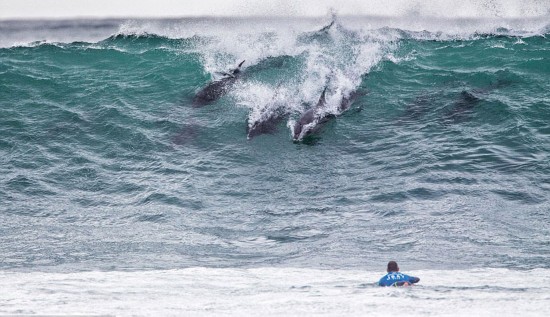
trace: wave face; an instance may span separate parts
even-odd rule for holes
[[[515,269],[549,268],[550,122],[550,50],[548,16],[519,19],[433,19],[358,17],[328,19],[250,18],[180,20],[0,22],[0,249],[2,270],[53,270],[57,271],[170,269],[194,266],[219,267],[283,267],[380,269],[390,258],[411,269],[452,269],[485,267]],[[233,68],[244,59],[242,75],[221,98],[203,107],[192,107],[193,96],[220,72]],[[295,144],[290,131],[302,113],[316,104],[325,86],[328,92],[323,110],[329,120],[320,131]],[[275,113],[282,118],[269,132],[247,140],[247,125],[271,119]],[[356,95],[349,108],[341,109],[343,99]]]

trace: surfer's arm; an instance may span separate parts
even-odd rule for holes
[[[421,280],[417,277],[410,276],[409,278],[409,282],[413,284],[416,283],[417,283]]]

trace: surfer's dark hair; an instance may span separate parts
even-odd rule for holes
[[[396,262],[394,261],[389,261],[387,267],[387,272],[395,272],[399,271],[399,268]]]

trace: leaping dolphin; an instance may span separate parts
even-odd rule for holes
[[[245,61],[243,60],[237,67],[229,72],[220,72],[223,78],[211,82],[199,91],[195,96],[193,100],[193,107],[200,107],[209,104],[218,99],[225,94],[226,94],[229,89],[237,80],[240,76],[241,72],[241,67]]]

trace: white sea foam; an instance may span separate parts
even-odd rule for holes
[[[550,312],[550,270],[544,269],[521,271],[501,269],[449,270],[429,270],[406,272],[422,278],[418,286],[403,288],[382,288],[374,285],[383,273],[354,270],[331,270],[284,268],[225,269],[203,268],[188,268],[175,270],[123,272],[42,273],[0,272],[0,314],[85,314],[127,316],[218,316],[223,315],[246,316],[298,316],[311,315],[334,316],[380,316],[397,315],[406,312],[408,316],[548,316]]]
[[[333,16],[325,14],[324,16],[312,17],[281,16],[275,17],[257,17],[237,16],[169,19],[130,19],[122,20],[0,21],[0,47],[9,47],[39,41],[68,43],[76,41],[97,42],[114,34],[129,35],[143,35],[152,34],[175,39],[199,37],[211,40],[213,45],[243,53],[242,46],[231,39],[237,36],[246,44],[253,40],[257,42],[257,46],[265,51],[266,44],[272,50],[289,46],[287,40],[293,39],[293,34],[316,30],[330,22]],[[550,30],[550,2],[541,1],[540,7],[525,12],[537,12],[537,14],[511,14],[507,15],[483,14],[460,14],[461,10],[436,12],[423,7],[413,10],[408,10],[406,14],[396,12],[385,14],[383,10],[361,10],[360,6],[352,12],[335,9],[340,24],[351,30],[369,31],[371,37],[378,33],[386,37],[392,34],[397,40],[405,34],[398,30],[407,32],[410,37],[422,39],[437,39],[441,40],[471,38],[479,34],[501,33],[514,36],[531,36],[545,34]],[[277,34],[276,42],[265,34]],[[458,14],[444,14],[449,12],[458,12]],[[254,52],[250,52],[253,61]],[[325,13],[330,12],[327,7]]]
[[[76,6],[69,0],[60,0],[41,6],[30,1],[5,0],[0,3],[0,20],[12,17],[23,18],[69,18],[81,16],[96,17],[164,17],[193,16],[323,16],[329,9],[343,15],[367,15],[400,16],[414,14],[443,17],[487,17],[496,16],[501,17],[540,16],[548,13],[549,5],[547,1],[541,0],[465,0],[461,1],[445,0],[433,0],[429,1],[415,0],[304,0],[300,1],[280,0],[265,0],[260,2],[253,0],[211,0],[176,2],[169,0],[158,0],[153,3],[143,2],[139,3],[129,0],[121,0],[115,1],[101,0]]]
[[[263,16],[270,15],[287,16],[291,15],[312,16],[321,16],[330,9],[341,15],[377,15],[389,17],[394,17],[415,15],[452,18],[461,17],[465,18],[480,17],[514,17],[537,16],[548,14],[550,7],[548,2],[540,0],[465,0],[461,1],[445,0],[433,0],[429,1],[413,0],[372,0],[368,1],[354,0],[307,0],[296,3],[288,1],[264,1],[261,5],[251,0],[240,0],[236,10],[232,11],[232,15],[259,15]]]
[[[249,125],[268,119],[276,111],[283,111],[297,116],[309,107],[313,107],[318,103],[322,91],[326,87],[326,105],[317,112],[338,115],[343,100],[358,90],[364,75],[396,47],[392,36],[385,36],[381,33],[373,35],[367,32],[348,30],[337,21],[330,28],[322,28],[309,32],[286,32],[269,34],[270,40],[263,45],[258,45],[258,40],[253,36],[240,38],[236,36],[224,38],[224,47],[208,44],[200,50],[205,62],[205,69],[214,68],[208,65],[223,65],[228,55],[232,61],[237,59],[236,53],[241,50],[253,63],[260,63],[271,57],[280,56],[292,57],[296,70],[291,76],[272,74],[268,83],[246,83],[235,88],[232,94],[236,99],[237,104],[244,105],[250,108]],[[239,46],[239,51],[232,50],[232,46]]]

